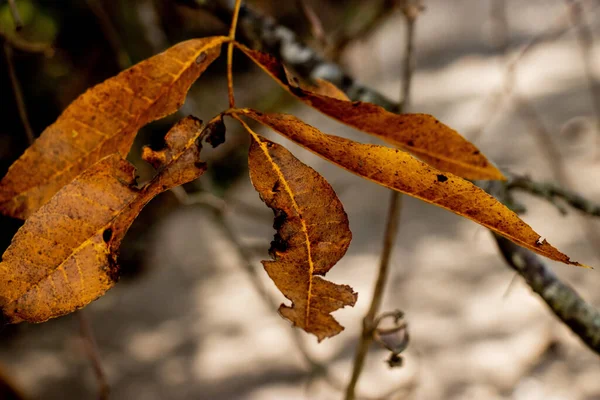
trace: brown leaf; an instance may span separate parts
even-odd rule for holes
[[[159,193],[192,180],[201,175],[205,168],[199,161],[199,148],[195,142],[200,133],[200,122],[190,117],[179,122],[166,134],[167,149],[159,152],[145,150],[145,155],[159,170],[156,176],[140,189],[135,187],[134,167],[118,154],[112,154],[100,160],[59,191],[30,217],[15,235],[0,264],[0,308],[6,320],[12,323],[23,321],[38,322],[69,313],[84,306],[102,295],[116,283],[120,270],[116,262],[116,252],[128,228],[147,202]]]
[[[7,174],[0,182],[0,213],[24,220],[46,202],[62,187],[84,170],[106,155],[117,153],[126,158],[138,130],[148,123],[177,111],[183,103],[189,87],[220,53],[220,45],[228,39],[224,37],[212,37],[182,42],[159,54],[137,64],[87,91],[67,107],[55,123],[49,126],[34,143],[10,168]]]
[[[468,179],[505,179],[501,172],[471,143],[454,130],[427,114],[397,114],[389,112],[381,107],[371,103],[346,101],[330,87],[326,88],[320,87],[316,94],[291,83],[284,65],[268,54],[253,50],[236,43],[237,47],[241,50],[283,87],[300,100],[327,115],[354,128],[378,137],[415,155],[437,168],[448,171]]]
[[[514,213],[493,197],[468,181],[452,174],[439,171],[419,161],[408,154],[398,150],[382,146],[358,143],[351,140],[323,133],[293,116],[284,114],[267,114],[248,109],[234,111],[249,117],[269,127],[318,155],[351,172],[381,185],[401,192],[446,209],[476,222],[494,231],[520,245],[548,258],[565,263],[585,267],[585,265],[575,262],[552,246]]]
[[[308,88],[308,90],[316,94],[345,101],[350,101],[347,95],[340,89],[332,83],[326,80],[320,79],[315,79],[315,84],[311,87]]]
[[[333,189],[321,175],[298,160],[285,148],[254,133],[240,120],[253,137],[249,153],[249,166],[251,180],[262,199],[275,213],[274,227],[277,231],[269,251],[274,261],[262,261],[266,271],[282,293],[293,302],[291,306],[280,305],[280,314],[295,325],[316,336],[319,341],[339,333],[344,329],[329,313],[347,305],[354,306],[358,295],[349,286],[335,284],[320,277],[328,272],[346,252],[351,239],[347,216]]]

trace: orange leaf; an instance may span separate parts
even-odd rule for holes
[[[326,89],[321,83],[317,94],[299,87],[289,80],[285,67],[276,59],[268,54],[252,50],[236,42],[237,47],[241,50],[283,87],[300,100],[327,115],[354,128],[378,137],[415,155],[437,168],[448,171],[468,179],[505,179],[501,172],[472,144],[454,130],[427,114],[398,114],[392,113],[372,103],[347,101],[339,95],[339,89],[332,90],[330,83]]]
[[[316,336],[319,341],[339,333],[344,329],[329,313],[347,305],[354,306],[358,295],[349,286],[335,284],[322,278],[345,253],[349,245],[351,238],[347,216],[333,189],[321,175],[298,160],[285,148],[258,135],[240,120],[252,136],[249,157],[250,178],[261,198],[275,213],[274,227],[277,233],[269,251],[274,261],[262,261],[266,271],[282,293],[293,302],[291,306],[280,305],[280,314],[295,325]]]
[[[443,208],[470,219],[490,229],[520,245],[548,258],[568,264],[586,266],[572,260],[552,246],[514,213],[493,197],[472,183],[452,174],[439,171],[419,161],[408,154],[398,150],[382,146],[358,143],[351,140],[326,134],[291,115],[283,114],[265,114],[249,109],[235,110],[235,112],[249,117],[273,129],[289,139],[331,162],[355,174],[389,188],[409,195]]]
[[[140,189],[135,188],[134,167],[118,154],[112,154],[100,160],[59,191],[30,217],[15,235],[0,264],[0,307],[6,321],[13,323],[23,321],[38,322],[69,313],[84,306],[102,295],[115,284],[119,276],[119,268],[116,262],[116,253],[127,230],[144,205],[159,193],[197,178],[205,171],[205,165],[199,162],[199,148],[195,142],[200,133],[200,123],[193,118],[187,118],[175,125],[166,136],[167,149],[160,152],[145,150],[145,157],[160,169],[157,175],[147,184]]]
[[[212,37],[182,42],[159,54],[137,64],[87,91],[67,107],[55,123],[49,126],[34,143],[10,168],[7,174],[0,182],[0,213],[24,220],[46,202],[62,187],[84,170],[106,155],[117,153],[126,158],[138,130],[148,123],[177,111],[183,103],[189,87],[220,53],[220,45],[228,39],[224,37]]]

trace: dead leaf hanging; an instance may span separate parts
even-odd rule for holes
[[[304,103],[339,121],[364,132],[378,137],[413,154],[439,169],[450,172],[468,179],[505,179],[501,172],[472,144],[454,130],[427,114],[397,114],[389,112],[381,107],[371,103],[346,101],[337,89],[331,88],[332,84],[319,84],[318,94],[304,89],[288,79],[289,75],[280,61],[268,54],[252,50],[236,42],[237,47],[242,51],[284,88]]]
[[[189,87],[220,54],[220,45],[228,39],[224,37],[210,37],[182,42],[159,54],[137,64],[87,91],[67,107],[55,123],[46,128],[42,134],[10,168],[7,174],[0,182],[0,213],[24,220],[46,202],[62,187],[84,170],[106,155],[117,153],[126,158],[138,130],[148,123],[177,111],[183,103]]]
[[[442,172],[421,162],[404,152],[383,146],[359,143],[351,140],[323,133],[291,115],[274,113],[268,114],[249,109],[241,109],[234,112],[249,117],[272,129],[327,160],[355,174],[389,188],[401,192],[446,209],[476,222],[494,231],[520,245],[548,258],[568,264],[579,266],[586,266],[572,260],[552,246],[514,213],[493,197],[468,181],[449,173]]]
[[[335,284],[320,277],[328,272],[347,251],[351,238],[347,216],[333,189],[321,175],[301,162],[283,147],[254,133],[244,124],[253,137],[249,153],[249,165],[251,180],[262,199],[275,213],[274,227],[277,233],[269,251],[274,260],[262,262],[266,271],[282,293],[293,302],[291,306],[281,305],[279,310],[282,316],[307,332],[316,335],[319,341],[337,334],[344,329],[329,313],[345,306],[355,304],[357,296],[349,286]]]
[[[119,269],[116,263],[116,253],[127,230],[146,203],[158,194],[172,187],[184,184],[200,176],[205,170],[205,165],[199,162],[199,148],[196,141],[200,133],[201,123],[190,117],[176,124],[166,136],[167,149],[159,152],[145,150],[144,157],[160,170],[154,179],[140,189],[135,188],[134,167],[118,154],[109,155],[96,163],[59,191],[30,217],[16,234],[11,244],[4,254],[0,263],[0,308],[6,321],[13,323],[24,321],[38,322],[69,313],[84,306],[102,295],[116,283],[119,275]]]

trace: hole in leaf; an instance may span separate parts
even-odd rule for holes
[[[111,228],[109,228],[104,230],[102,236],[105,243],[108,243],[112,237],[113,232]]]

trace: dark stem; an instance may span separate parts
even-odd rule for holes
[[[588,82],[589,90],[591,96],[596,117],[597,136],[596,156],[600,158],[600,81],[594,77],[594,61],[593,57],[594,39],[593,33],[585,18],[583,7],[581,3],[574,0],[565,0],[571,16],[572,25],[577,27],[576,33],[582,56],[586,77]]]
[[[85,344],[87,354],[92,366],[98,383],[99,389],[98,400],[107,400],[109,396],[110,387],[102,366],[100,357],[97,345],[90,322],[83,310],[76,312],[79,322],[81,336]]]
[[[20,83],[16,74],[13,58],[13,50],[7,42],[3,42],[4,53],[10,80],[20,119],[26,134],[29,145],[33,144],[35,137],[29,121],[26,107]]]

